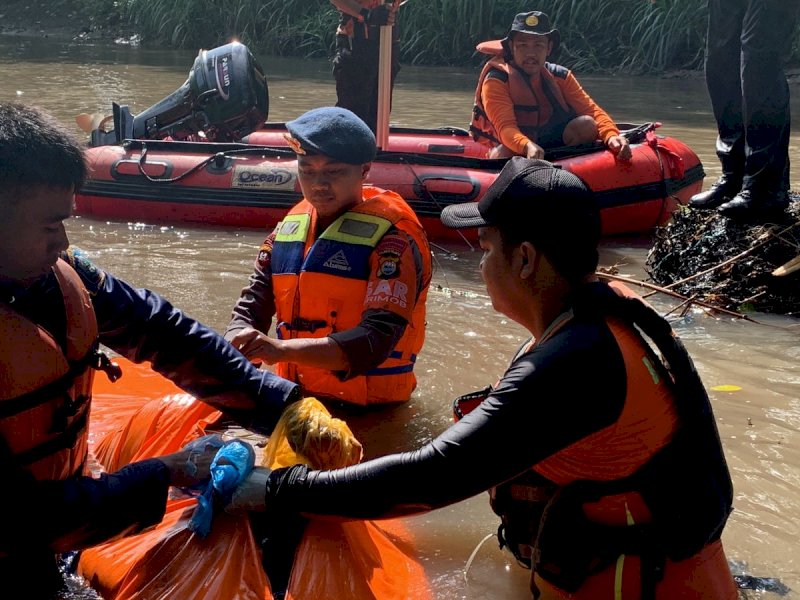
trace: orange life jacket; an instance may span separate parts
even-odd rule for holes
[[[474,96],[474,102],[470,127],[470,132],[474,140],[492,147],[502,144],[499,134],[486,113],[481,94],[484,82],[489,75],[508,84],[510,96],[514,104],[514,110],[518,127],[522,133],[532,140],[536,142],[538,129],[544,126],[548,122],[565,120],[574,113],[568,104],[558,84],[559,79],[564,80],[570,72],[564,67],[551,63],[545,63],[544,68],[540,70],[541,85],[545,98],[540,98],[534,90],[531,77],[499,56],[488,60],[480,73]],[[550,119],[541,121],[542,105],[546,102],[549,106]]]
[[[732,507],[732,486],[706,393],[689,357],[667,322],[622,285],[612,283],[605,292],[585,294],[573,309],[575,315],[590,311],[604,318],[621,351],[627,377],[625,404],[616,422],[584,438],[534,465],[530,471],[489,491],[492,508],[502,519],[498,537],[523,564],[532,565],[539,576],[567,592],[576,592],[588,576],[602,569],[622,554],[640,555],[648,561],[648,591],[655,589],[652,574],[668,559],[682,561],[718,539]],[[456,415],[476,407],[477,398],[467,396],[456,400]],[[665,359],[665,366],[633,328],[631,322],[653,341]],[[544,335],[550,336],[573,317],[568,315]]]
[[[533,547],[543,510],[557,489],[577,481],[614,481],[632,475],[670,441],[677,427],[678,420],[673,403],[673,394],[643,341],[617,318],[607,318],[606,323],[616,340],[621,352],[627,376],[627,392],[622,411],[616,422],[588,436],[541,461],[533,467],[533,472],[491,490],[490,497],[493,508],[503,519],[500,533],[502,542],[507,543],[523,562],[530,564]],[[613,502],[607,499],[592,506],[592,515],[607,525],[624,526],[631,520],[636,523],[653,519],[636,491],[620,497],[614,496]],[[523,530],[518,529],[520,515],[509,514],[520,510],[528,515],[522,518]],[[548,332],[548,337],[561,328],[557,327]],[[567,317],[560,322],[560,327],[569,322]]]
[[[369,260],[374,248],[392,225],[407,234],[417,243],[422,255],[425,281],[430,279],[430,258],[426,250],[428,246],[418,219],[411,208],[396,193],[365,186],[363,192],[364,201],[340,217],[315,240],[316,212],[305,199],[297,204],[277,227],[271,259],[273,292],[275,300],[278,335],[283,338],[322,338],[336,331],[351,329],[359,324],[368,292]],[[322,396],[360,405],[407,401],[416,386],[414,364],[424,341],[426,289],[421,289],[416,300],[411,321],[387,360],[365,375],[342,381],[332,371],[291,363],[277,363],[277,374],[301,384],[305,395]],[[388,287],[397,283],[386,281]]]
[[[62,480],[81,473],[87,456],[87,435],[93,373],[91,363],[96,355],[97,323],[89,294],[76,272],[60,258],[53,268],[63,296],[67,319],[66,355],[51,334],[5,304],[0,303],[0,432],[21,467],[27,470],[38,480]]]

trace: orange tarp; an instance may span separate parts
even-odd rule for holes
[[[83,551],[78,570],[106,600],[224,600],[228,599],[265,600],[272,598],[267,578],[261,566],[261,554],[245,515],[216,514],[210,535],[202,540],[187,528],[196,499],[170,499],[164,520],[149,531]],[[366,521],[343,522],[312,519],[298,548],[286,598],[290,600],[316,600],[322,598],[346,598],[384,600],[426,600],[432,596],[423,570],[414,556],[412,542],[402,523],[396,520],[377,523]],[[123,379],[112,385],[102,376],[96,379],[92,412],[92,448],[98,461],[110,472],[129,462],[176,451],[193,439],[205,435],[207,424],[219,418],[219,412],[183,393],[148,367],[118,359],[124,371]],[[352,463],[360,459],[360,446],[344,423],[330,417],[322,405],[308,398],[285,412],[264,453],[273,466],[320,461]],[[298,438],[298,424],[306,428]],[[302,448],[310,458],[296,452]]]

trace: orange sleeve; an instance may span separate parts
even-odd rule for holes
[[[367,292],[364,302],[364,310],[373,309],[388,310],[401,316],[410,324],[418,295],[418,276],[414,252],[407,236],[403,233],[388,233],[377,245],[370,258],[370,270]]]
[[[593,117],[597,124],[600,139],[605,143],[612,136],[619,134],[619,130],[609,115],[598,105],[593,100],[585,91],[579,83],[571,71],[570,71],[565,79],[556,79],[560,86],[565,99],[571,108],[580,116],[586,115]]]
[[[504,145],[517,154],[525,155],[525,146],[531,140],[521,132],[517,125],[513,102],[510,96],[508,85],[501,81],[491,78],[486,78],[482,86],[481,98],[486,114],[497,132],[500,140]]]

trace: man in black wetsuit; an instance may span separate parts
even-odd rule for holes
[[[716,150],[722,166],[722,177],[708,190],[691,197],[690,206],[702,210],[718,208],[723,215],[734,218],[763,218],[778,215],[788,205],[789,174],[790,94],[783,68],[784,61],[789,52],[800,6],[800,0],[708,0],[709,16],[707,41],[706,80],[718,129]]]
[[[708,399],[689,357],[666,321],[629,290],[599,282],[595,274],[600,226],[599,210],[591,193],[579,178],[546,162],[512,157],[480,202],[454,205],[443,210],[442,221],[450,227],[480,227],[481,272],[494,308],[525,327],[532,336],[482,402],[439,437],[415,451],[386,456],[344,469],[324,472],[298,466],[273,471],[260,469],[236,491],[230,509],[257,507],[276,520],[299,514],[371,519],[400,516],[445,506],[489,490],[493,509],[501,518],[500,540],[522,561],[533,567],[532,589],[548,598],[613,599],[616,586],[642,591],[642,598],[664,597],[736,599],[736,591],[719,538],[730,511],[733,490]],[[640,336],[640,328],[668,359],[664,364]]]

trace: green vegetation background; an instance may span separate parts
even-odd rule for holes
[[[707,20],[706,0],[428,0],[408,0],[401,10],[401,61],[406,64],[467,66],[481,63],[481,57],[473,50],[478,42],[504,36],[515,13],[535,9],[547,12],[562,34],[562,48],[556,60],[580,71],[617,71],[631,73],[650,73],[702,67]],[[338,13],[328,0],[73,0],[82,12],[91,16],[96,24],[109,23],[130,35],[139,34],[144,45],[196,48],[210,48],[237,38],[258,53],[289,56],[324,57],[331,55]],[[800,42],[795,34],[791,60],[795,64],[800,58]]]

